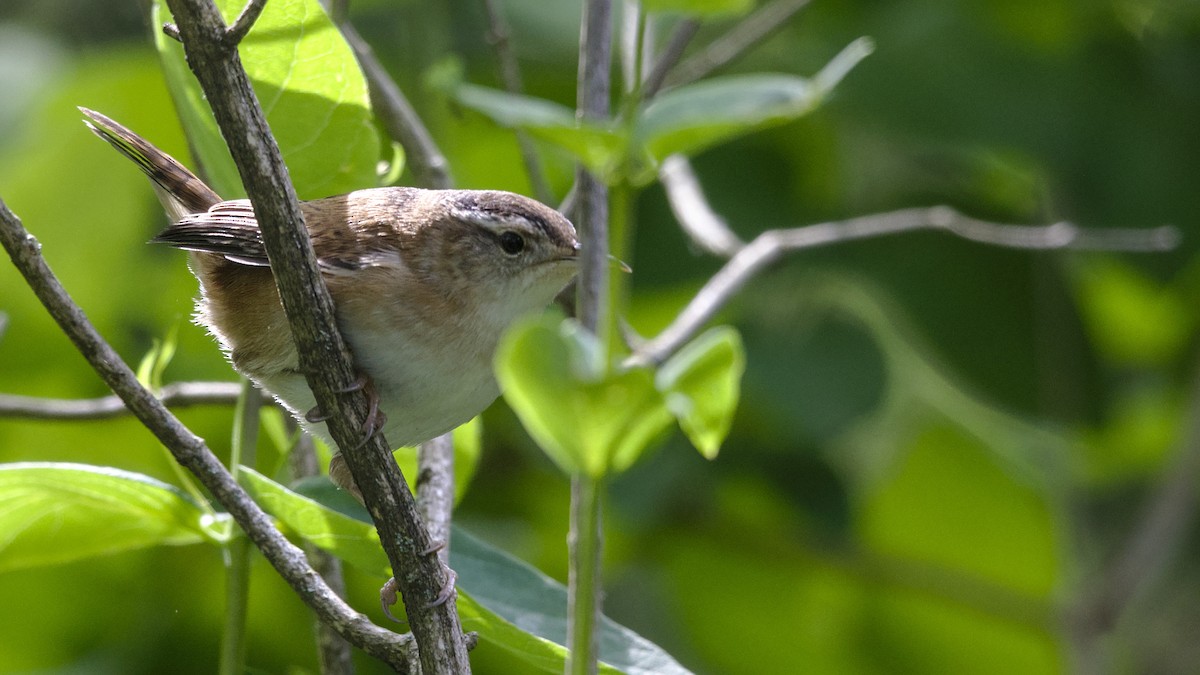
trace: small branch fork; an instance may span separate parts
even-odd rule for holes
[[[943,230],[968,240],[1006,247],[1039,250],[1072,249],[1142,252],[1167,251],[1178,245],[1179,234],[1175,227],[1165,226],[1152,229],[1085,229],[1066,221],[1044,226],[1004,225],[968,217],[947,206],[907,209],[787,229],[767,230],[745,245],[710,207],[687,160],[677,156],[664,161],[660,175],[672,209],[685,232],[702,249],[729,261],[709,280],[670,325],[657,336],[639,345],[625,363],[630,366],[658,365],[676,351],[721,309],[750,279],[788,253],[853,240],[927,229]]]

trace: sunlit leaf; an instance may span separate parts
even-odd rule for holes
[[[596,477],[628,468],[671,421],[670,413],[648,370],[609,371],[598,365],[588,335],[572,321],[561,322],[551,318],[539,318],[516,325],[504,338],[497,352],[496,371],[507,400],[531,435],[551,458],[567,473],[585,472]]]
[[[376,185],[380,142],[371,117],[367,84],[350,49],[317,0],[271,0],[238,50],[281,151],[299,195],[307,200]],[[244,194],[196,81],[184,65],[182,45],[159,35],[157,41],[167,79],[200,162],[218,192],[227,197]],[[222,0],[218,3],[228,21],[246,4],[240,0]],[[155,23],[170,19],[160,0]]]
[[[660,368],[656,377],[656,386],[664,393],[668,407],[678,420],[685,433],[699,451],[709,459],[714,458],[730,429],[739,398],[741,378],[745,369],[745,352],[740,336],[734,328],[719,327],[707,331],[684,347]]]
[[[66,463],[16,463],[0,465],[0,571],[4,571],[67,562],[94,556],[153,546],[191,544],[222,537],[224,523],[215,521],[178,489],[146,476],[110,468]]]

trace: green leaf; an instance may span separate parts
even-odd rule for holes
[[[563,586],[522,561],[456,528],[451,537],[451,565],[458,574],[459,587],[467,593],[460,594],[459,607],[465,629],[478,631],[481,639],[508,651],[546,672],[562,672],[566,655],[567,593]],[[658,646],[606,617],[601,617],[598,640],[603,672],[621,672],[637,675],[682,675],[689,672]]]
[[[559,321],[549,317],[526,320],[510,329],[497,351],[496,372],[507,400],[533,438],[566,473],[586,472],[596,477],[628,468],[671,421],[671,415],[648,370],[640,369],[614,372],[604,368],[593,340],[572,321]]]
[[[317,0],[271,0],[238,50],[282,153],[299,196],[307,200],[377,185],[376,165],[380,155],[380,140],[372,122],[367,85],[351,50]],[[185,64],[181,44],[159,36],[156,40],[170,87],[199,161],[217,191],[227,197],[244,194],[209,110]],[[243,0],[222,0],[218,3],[228,21],[244,7]],[[160,0],[154,22],[158,25],[170,16]]]
[[[163,374],[173,358],[176,351],[178,339],[178,324],[173,324],[164,338],[153,340],[151,349],[144,355],[137,369],[137,379],[142,385],[152,389],[160,389],[163,385]]]
[[[459,595],[458,607],[466,630],[477,631],[480,639],[508,652],[541,672],[563,672],[566,656],[566,588],[522,562],[457,529],[452,530],[450,564],[458,574]],[[260,503],[293,532],[364,571],[385,579],[391,574],[373,525],[337,512],[280,485],[251,470],[243,469],[240,480]],[[603,672],[616,673],[681,675],[688,672],[657,646],[607,618],[602,618],[600,629],[600,657],[604,661]]]
[[[13,463],[0,466],[0,572],[72,561],[94,556],[159,545],[182,545],[220,538],[228,517],[213,519],[178,489],[146,476],[109,468],[67,463]]]
[[[754,0],[643,0],[643,9],[647,12],[678,12],[698,16],[715,17],[742,14],[750,10],[754,5]]]
[[[745,351],[740,335],[732,327],[717,327],[706,332],[688,344],[660,368],[656,378],[656,386],[665,396],[667,406],[679,421],[682,429],[702,455],[709,459],[715,458],[723,441],[729,432],[739,399],[741,378],[745,369]]]
[[[281,521],[287,529],[363,571],[384,578],[391,577],[390,566],[373,525],[333,510],[312,499],[300,495],[245,466],[238,473],[239,481],[262,507]]]
[[[453,88],[453,97],[462,105],[484,114],[501,126],[524,129],[532,135],[566,150],[594,172],[601,175],[610,174],[620,162],[627,140],[621,131],[596,124],[578,121],[572,109],[543,99],[513,94],[471,84],[459,84]]]
[[[872,51],[870,41],[861,37],[846,48],[812,79],[788,75],[745,75],[716,78],[668,91],[658,96],[642,112],[635,127],[635,137],[649,155],[659,161],[675,153],[691,154],[741,135],[796,119],[814,110],[849,70]]]

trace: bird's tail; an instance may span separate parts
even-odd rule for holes
[[[80,106],[79,110],[86,116],[85,124],[95,133],[132,161],[153,181],[158,198],[172,221],[177,221],[190,214],[203,212],[223,200],[198,177],[176,160],[130,130],[102,114]]]

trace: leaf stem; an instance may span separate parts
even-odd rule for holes
[[[568,537],[569,554],[571,559],[568,589],[569,620],[567,641],[570,651],[566,668],[567,675],[592,675],[598,671],[598,644],[596,632],[600,610],[600,580],[601,534],[600,497],[603,487],[601,480],[582,472],[573,477],[571,489],[571,528]]]
[[[250,569],[252,548],[248,539],[241,536],[235,536],[225,547],[223,552],[226,571],[226,611],[218,671],[219,675],[238,675],[245,671],[246,635]],[[236,481],[241,466],[255,463],[259,413],[262,399],[260,392],[245,378],[235,409],[233,423],[230,462],[230,472]]]

